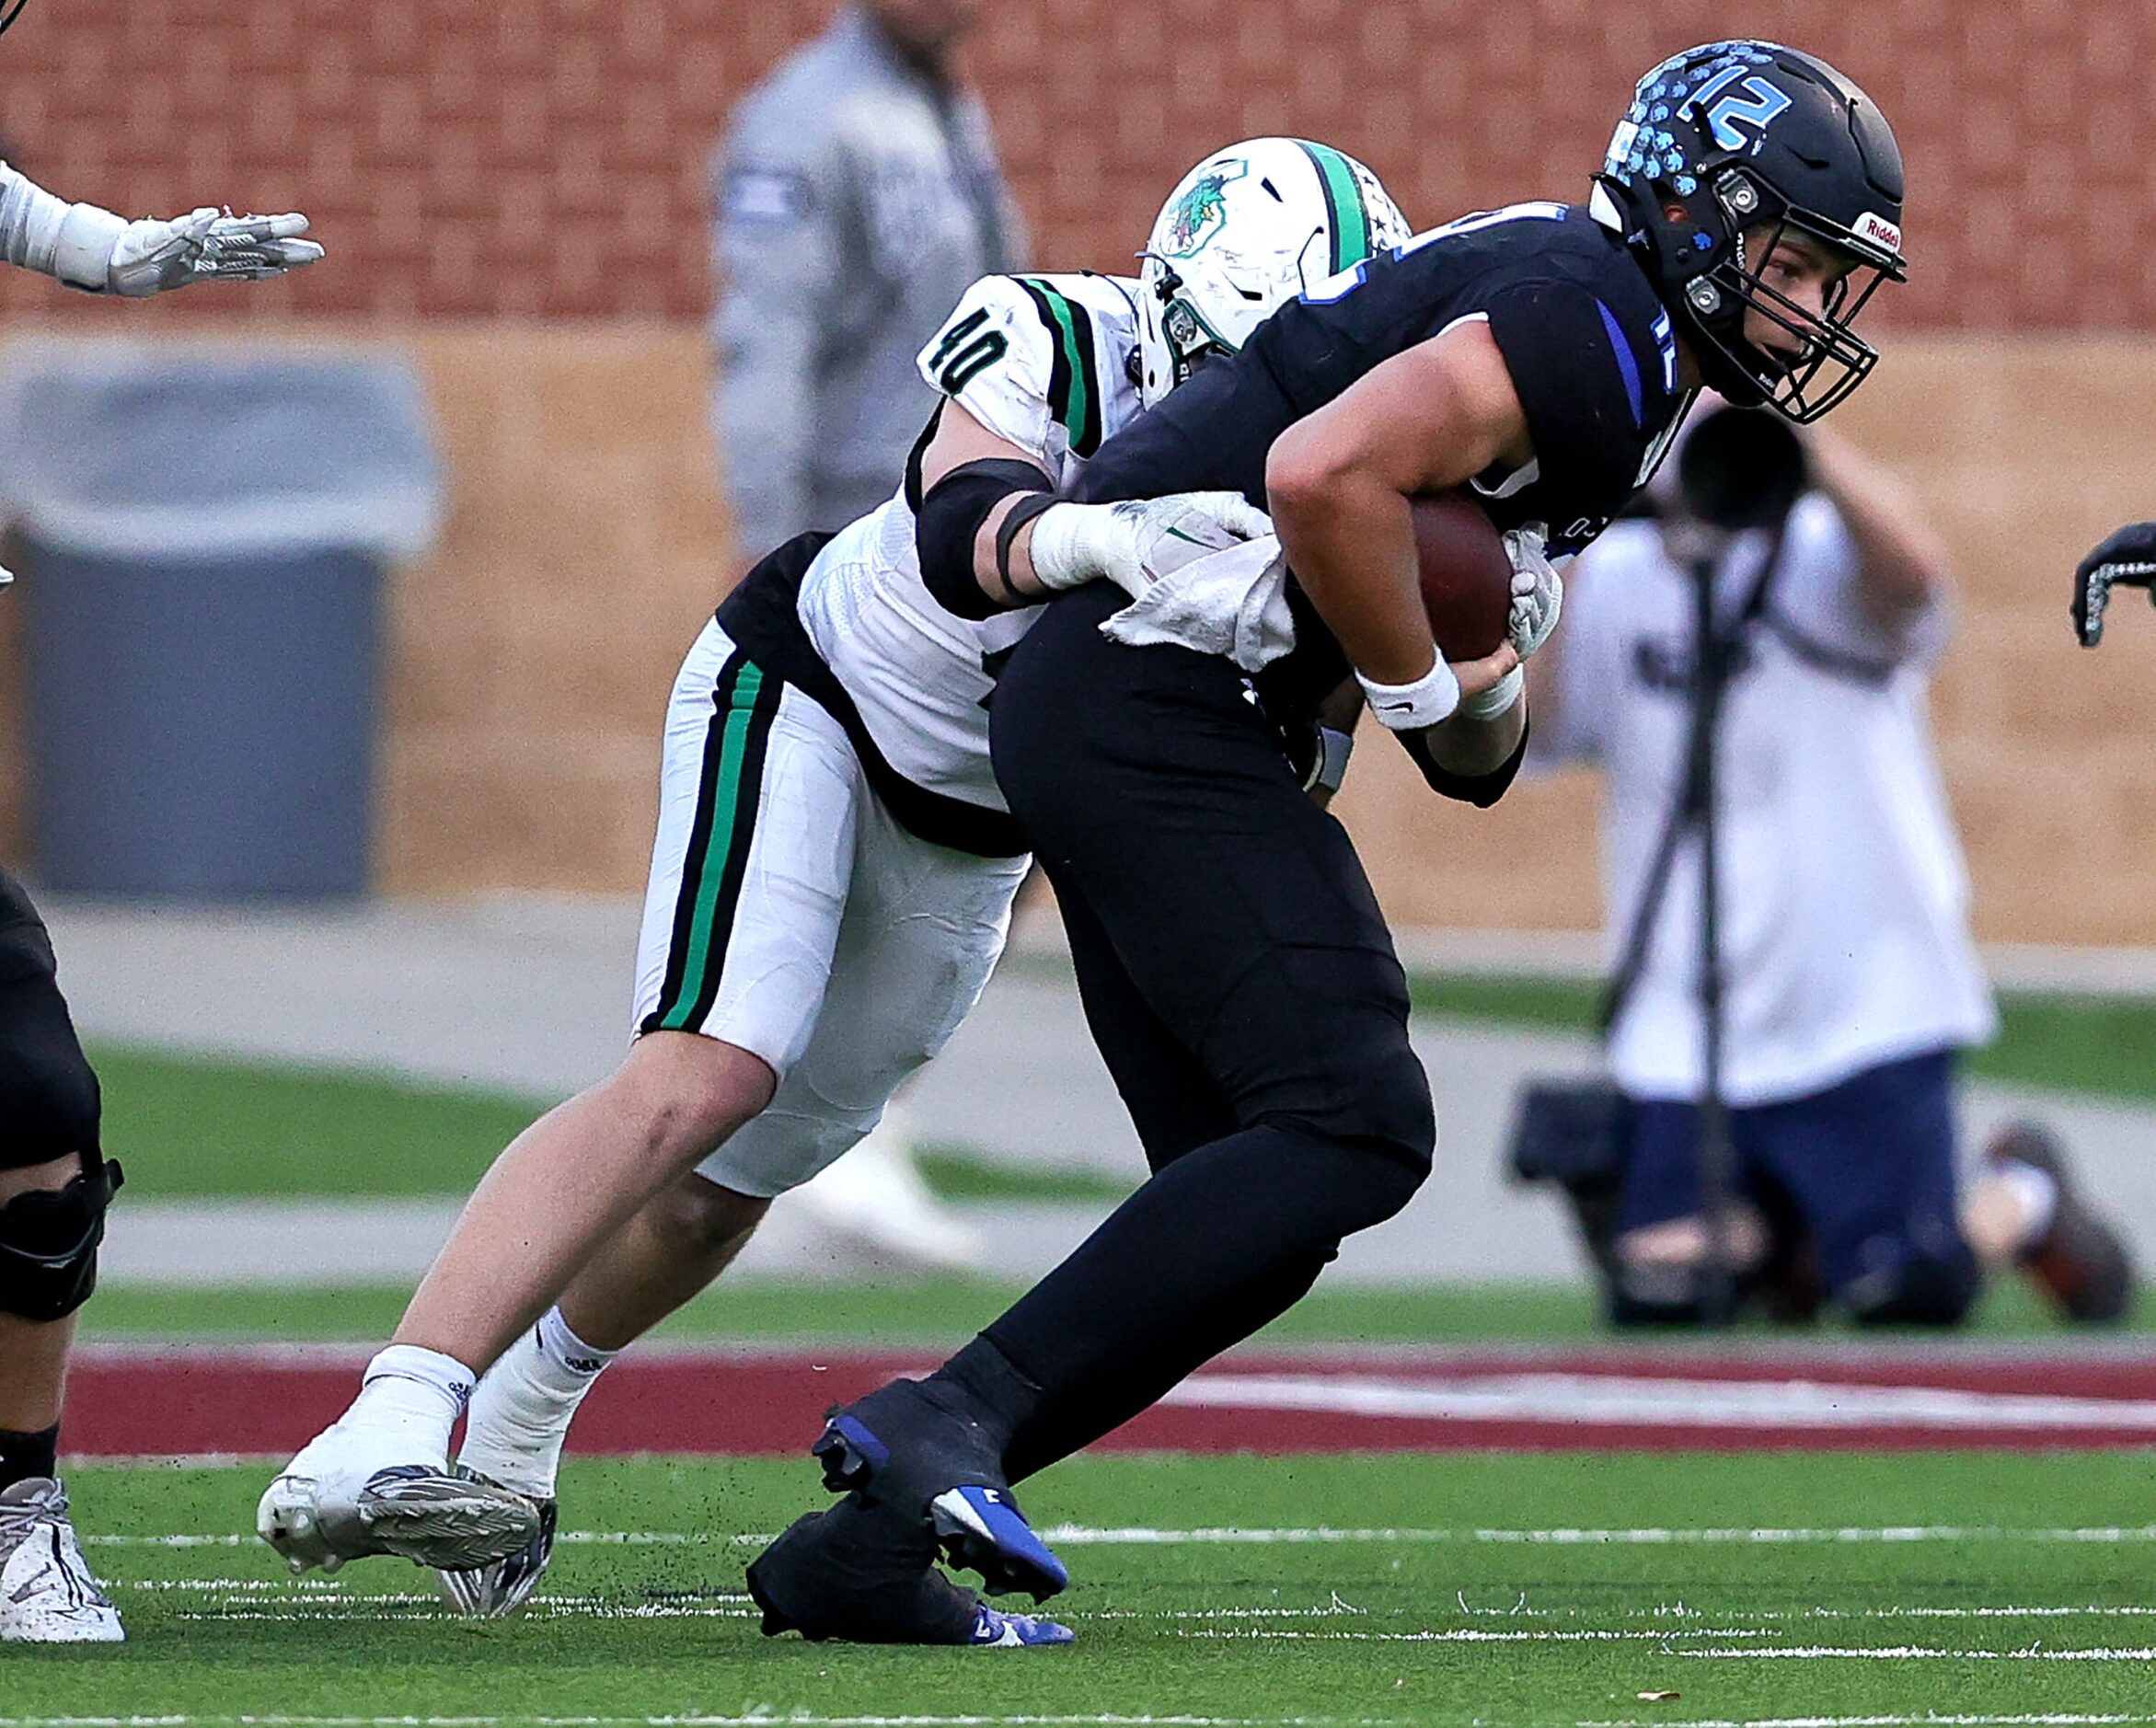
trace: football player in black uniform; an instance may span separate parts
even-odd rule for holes
[[[68,1517],[68,1500],[55,1475],[58,1426],[75,1313],[92,1292],[106,1210],[121,1172],[100,1150],[98,1089],[57,985],[53,950],[45,927],[20,884],[0,867],[0,1642],[118,1642],[123,1634],[119,1617],[86,1566]],[[35,270],[85,291],[138,298],[205,280],[263,280],[319,259],[323,248],[299,237],[308,226],[304,215],[234,216],[207,206],[173,220],[128,220],[91,204],[66,203],[0,162],[0,261]]]
[[[1066,1574],[1017,1511],[1009,1486],[1101,1435],[1297,1301],[1348,1235],[1398,1213],[1429,1170],[1435,1132],[1426,1081],[1407,1040],[1408,991],[1378,908],[1345,832],[1302,793],[1298,770],[1335,690],[1359,691],[1442,795],[1486,806],[1505,792],[1525,746],[1516,662],[1551,621],[1540,607],[1490,660],[1448,668],[1420,603],[1409,500],[1470,486],[1500,527],[1537,530],[1558,559],[1588,544],[1650,473],[1699,385],[1809,421],[1848,397],[1877,358],[1850,325],[1880,280],[1901,277],[1901,164],[1889,127],[1859,89],[1814,57],[1759,41],[1694,48],[1646,75],[1585,206],[1535,203],[1461,220],[1320,284],[1271,317],[1234,357],[1208,358],[1202,329],[1186,329],[1191,380],[1103,447],[1078,488],[1091,501],[1229,488],[1271,512],[1286,562],[1294,648],[1251,673],[1230,654],[1170,644],[1128,647],[1101,633],[1127,596],[1101,583],[1054,599],[1002,671],[991,713],[997,780],[1059,895],[1090,1026],[1140,1131],[1154,1174],[1088,1241],[931,1377],[891,1384],[835,1415],[815,1449],[840,1503],[791,1527],[750,1570],[767,1629],[889,1638],[896,1594],[877,1584],[941,1552],[998,1587],[1051,1596]],[[984,595],[1010,592],[1001,561],[1046,497],[1045,484],[984,514],[974,560]]]

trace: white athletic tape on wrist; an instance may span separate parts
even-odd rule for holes
[[[1493,720],[1505,715],[1521,699],[1525,690],[1525,677],[1523,669],[1516,665],[1488,690],[1462,698],[1458,710],[1461,716],[1478,720]]]
[[[1439,653],[1431,671],[1412,684],[1398,685],[1379,685],[1361,674],[1356,674],[1374,717],[1387,729],[1398,732],[1421,730],[1442,722],[1452,715],[1460,703],[1460,691],[1456,676]]]
[[[1075,588],[1097,579],[1101,573],[1100,555],[1092,544],[1093,507],[1061,502],[1042,513],[1034,521],[1028,550],[1033,574],[1043,587],[1055,592]]]

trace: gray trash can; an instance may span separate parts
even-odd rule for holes
[[[402,359],[352,352],[266,355],[235,349],[166,351],[43,346],[13,351],[0,392],[0,485],[18,528],[28,817],[38,880],[63,891],[213,899],[358,896],[368,887],[385,568],[426,550],[439,524],[441,489],[419,383]]]

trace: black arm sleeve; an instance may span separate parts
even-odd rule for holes
[[[1523,723],[1521,738],[1510,756],[1497,768],[1479,776],[1454,774],[1436,764],[1420,743],[1409,743],[1408,752],[1429,787],[1442,797],[1486,810],[1500,801],[1516,778],[1524,759],[1531,729],[1531,717]]]
[[[1044,471],[1020,459],[1006,458],[974,461],[958,466],[926,491],[917,513],[917,549],[925,586],[945,610],[971,621],[987,619],[1006,609],[984,593],[975,576],[974,559],[978,532],[991,511],[1012,493],[1047,493],[1053,490]]]

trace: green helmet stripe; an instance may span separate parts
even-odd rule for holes
[[[1315,167],[1327,204],[1332,244],[1331,270],[1336,274],[1366,261],[1371,253],[1371,228],[1360,182],[1344,156],[1324,144],[1297,141]]]

